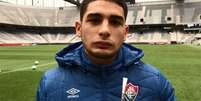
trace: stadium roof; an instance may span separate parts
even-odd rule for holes
[[[72,4],[72,3],[64,1],[65,0],[0,0],[0,2],[2,2],[10,4],[21,5],[26,6],[30,6],[41,7],[39,8],[44,7],[60,7],[71,6],[75,6],[73,5]]]
[[[66,1],[75,5],[79,6],[82,1],[83,0],[63,0]]]
[[[79,6],[80,4],[83,0],[63,0],[66,1],[75,5]],[[123,0],[125,1],[129,4],[134,4],[135,2],[135,0]]]
[[[137,3],[144,3],[148,2],[146,3],[157,2],[170,2],[181,3],[188,2],[197,1],[201,1],[201,0],[123,0],[129,5],[131,5]],[[63,0],[65,1],[75,5],[79,6],[80,4],[83,0]]]
[[[0,0],[0,2],[15,4],[20,5],[30,6],[43,7],[60,7],[73,6],[77,5],[78,7],[83,0]],[[196,2],[201,2],[201,0],[124,0],[128,3],[127,4],[132,6],[134,3],[137,4],[146,3],[150,3],[165,2],[180,3]]]

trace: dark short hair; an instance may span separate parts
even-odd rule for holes
[[[83,18],[83,17],[86,12],[88,5],[92,2],[97,0],[83,0],[80,7],[80,19],[82,22]],[[128,11],[127,5],[126,4],[124,0],[104,0],[107,1],[112,2],[117,4],[123,8],[124,14],[125,19],[126,19]]]

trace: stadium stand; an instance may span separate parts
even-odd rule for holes
[[[201,26],[201,1],[197,2],[191,2],[189,1],[184,3],[170,2],[147,2],[137,3],[133,5],[129,6],[128,10],[127,23],[130,27],[130,31],[126,42],[131,43],[141,43],[160,44],[183,43],[199,43],[200,39],[199,37]],[[66,7],[46,7],[22,6],[0,2],[0,44],[11,44],[18,43],[41,44],[64,43],[71,43],[76,42],[81,40],[74,35],[74,21],[79,19],[79,12],[78,7],[74,6]]]
[[[196,45],[201,46],[201,34],[198,34],[194,36],[194,38],[191,43]]]
[[[0,23],[15,24],[19,25],[34,26],[74,26],[74,22],[78,17],[78,12],[77,7],[68,7],[50,8],[44,8],[32,7],[22,6],[10,4],[0,2]]]

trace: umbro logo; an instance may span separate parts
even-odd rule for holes
[[[68,94],[67,98],[68,97],[69,98],[79,98],[79,94],[77,94],[81,91],[80,90],[73,88],[70,89],[66,91]]]

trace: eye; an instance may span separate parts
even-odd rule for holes
[[[124,20],[122,16],[114,15],[112,15],[109,20],[110,24],[115,27],[123,26],[124,24]]]
[[[89,18],[87,21],[94,25],[97,25],[101,23],[101,19],[99,18]]]
[[[124,25],[123,24],[123,22],[117,19],[111,19],[110,22],[110,24],[116,27]]]

